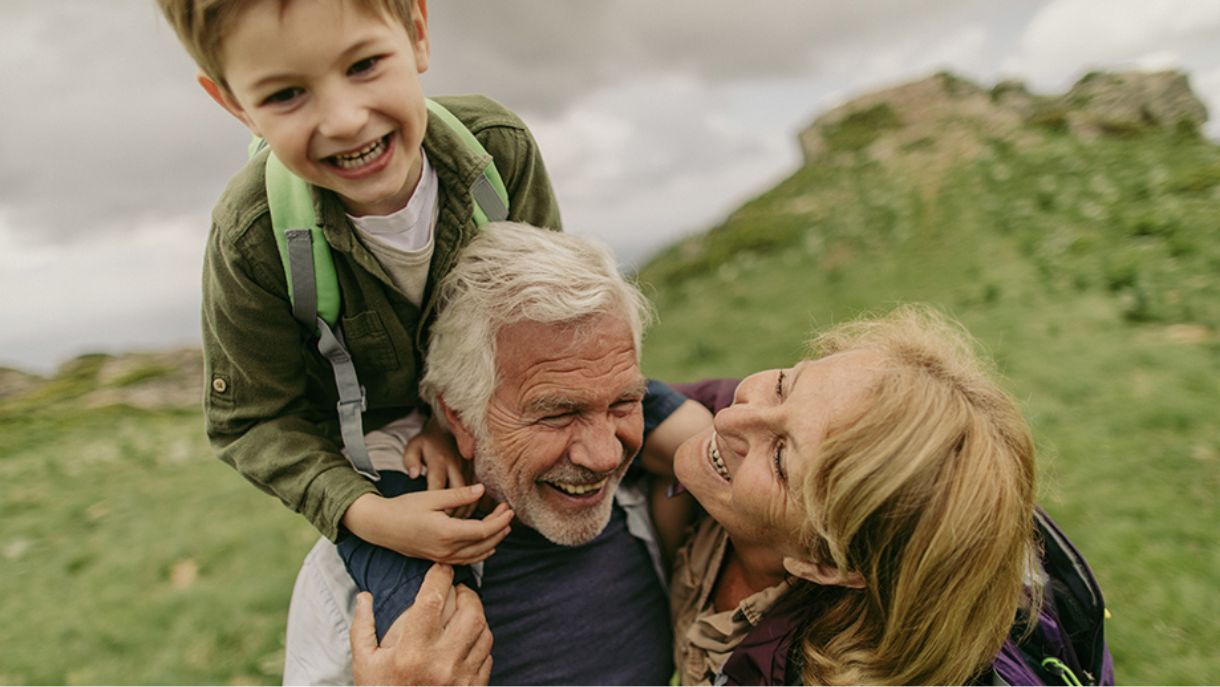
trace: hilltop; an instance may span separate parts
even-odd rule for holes
[[[1048,290],[1100,291],[1121,301],[1124,316],[1132,320],[1199,324],[1212,336],[1220,325],[1220,299],[1216,299],[1220,244],[1210,239],[1220,186],[1219,149],[1200,135],[1207,112],[1182,73],[1087,74],[1065,94],[1039,97],[1012,80],[987,89],[945,72],[919,81],[860,96],[820,116],[798,136],[805,163],[792,176],[732,213],[721,225],[663,251],[640,271],[641,278],[662,290],[740,261],[795,248],[807,257],[809,265],[832,274],[840,270],[849,255],[915,246],[936,236],[961,242],[957,247],[1016,252],[1020,264],[1037,269]],[[992,289],[1001,288],[976,255],[959,265]]]

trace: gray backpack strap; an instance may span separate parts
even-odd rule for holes
[[[337,405],[339,424],[346,457],[358,473],[373,481],[379,481],[379,474],[372,464],[364,439],[362,413],[366,407],[365,389],[359,383],[353,360],[343,342],[341,330],[337,321],[333,330],[317,313],[316,281],[311,232],[306,229],[284,231],[287,242],[289,268],[293,295],[292,302],[294,317],[303,323],[316,322],[318,336],[317,349],[330,362],[339,398]]]
[[[477,178],[471,188],[471,192],[475,202],[485,215],[487,220],[492,222],[508,220],[508,208],[487,176],[483,175]]]
[[[317,319],[316,277],[313,265],[313,257],[311,233],[308,229],[289,229],[284,232],[288,254],[288,262],[291,275],[291,298],[294,317],[307,327]]]
[[[333,331],[322,319],[318,318],[318,349],[331,363],[339,398],[337,408],[341,434],[347,458],[357,472],[373,481],[379,481],[379,474],[371,462],[364,439],[362,414],[366,407],[365,388],[359,383],[353,361],[341,338],[341,331]]]

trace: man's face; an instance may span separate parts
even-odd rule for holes
[[[276,0],[257,0],[244,9],[224,38],[222,61],[228,89],[204,86],[228,110],[264,139],[290,172],[313,184],[336,192],[352,215],[389,214],[407,205],[421,170],[420,148],[427,122],[426,106],[418,77],[428,67],[429,47],[423,1],[417,4],[412,18],[417,38],[413,41],[403,24],[391,16],[363,8],[355,2],[280,2]]]
[[[575,546],[592,540],[606,527],[618,482],[642,444],[644,380],[638,366],[633,337],[625,318],[617,314],[592,316],[574,324],[515,323],[502,328],[497,337],[498,385],[487,407],[485,437],[475,448],[475,473],[491,495],[509,503],[520,520],[556,544]]]

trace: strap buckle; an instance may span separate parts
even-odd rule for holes
[[[360,394],[358,398],[340,398],[336,405],[341,415],[346,405],[359,404],[360,413],[367,412],[367,396],[365,387],[362,384],[359,386]]]

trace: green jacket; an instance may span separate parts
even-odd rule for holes
[[[326,536],[335,539],[344,511],[359,496],[376,488],[353,470],[342,454],[336,411],[337,395],[329,363],[318,353],[304,328],[293,318],[284,272],[273,234],[264,185],[265,152],[255,157],[232,179],[217,204],[205,254],[203,281],[203,348],[207,386],[204,403],[207,434],[220,459],[237,469],[244,477],[311,521]],[[317,212],[332,250],[342,296],[341,326],[367,396],[366,432],[408,413],[418,402],[418,387],[428,327],[435,310],[435,286],[476,231],[468,189],[485,165],[444,124],[431,118],[422,144],[439,180],[438,219],[422,312],[399,294],[377,262],[357,238],[335,194],[315,188]],[[539,150],[523,122],[500,105],[479,95],[437,99],[466,125],[493,158],[508,190],[511,220],[560,230],[559,212]]]

